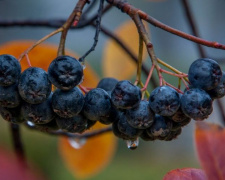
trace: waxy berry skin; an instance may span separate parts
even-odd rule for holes
[[[80,133],[84,132],[87,128],[87,118],[82,115],[78,114],[80,115],[73,116],[75,117],[67,118],[63,118],[58,116],[57,115],[56,120],[58,127],[64,131],[74,133]]]
[[[222,76],[222,72],[220,67],[218,63],[215,61],[211,59],[205,58],[201,58],[203,59],[198,59],[194,61],[191,65],[189,69],[188,76],[189,80],[191,84],[194,88],[198,88],[206,90],[210,90],[216,87],[219,83]]]
[[[12,56],[7,54],[2,54],[4,55],[0,55],[0,86],[8,86],[18,82],[19,78],[20,78],[21,70],[21,66],[17,59],[16,58]]]
[[[69,118],[78,115],[81,111],[83,107],[84,103],[84,97],[82,93],[79,88],[75,87],[73,89],[66,91],[65,91],[58,89],[53,93],[52,102],[52,107],[55,113],[59,116],[65,118]]]
[[[170,132],[172,128],[173,122],[167,117],[165,117],[157,114],[156,113],[154,122],[151,127],[147,129],[147,133],[148,131],[149,135],[153,135],[155,137],[159,138],[163,138],[167,136]]]
[[[18,91],[18,84],[13,84],[9,86],[0,86],[0,106],[10,108],[14,108],[20,105],[21,101],[21,98]]]
[[[106,91],[112,91],[117,83],[119,82],[117,79],[108,77],[106,78],[104,78],[100,80],[97,86],[97,88],[101,88],[105,90]]]
[[[21,74],[21,76],[18,86],[19,93],[22,98],[22,99],[31,104],[38,104],[43,102],[47,99],[51,92],[51,82],[49,81],[47,73],[42,69],[40,68],[35,67],[31,67],[27,69]]]
[[[210,95],[210,96],[212,99],[216,99],[221,98],[225,95],[225,73],[223,70],[222,75],[222,77],[219,84],[214,88],[206,92]]]
[[[52,92],[51,94],[46,101],[43,102],[38,104],[32,104],[25,102],[22,103],[21,109],[21,113],[25,120],[28,121],[29,121],[35,124],[46,124],[53,120],[55,117],[56,116],[52,108]]]
[[[107,92],[104,90],[100,88],[96,88],[91,90],[86,94],[85,98],[85,102],[83,107],[82,112],[88,119],[93,120],[99,120],[102,116],[102,118],[107,117],[110,113],[112,105],[111,104],[110,98]]]
[[[23,123],[25,120],[21,114],[21,108],[22,107],[18,106],[14,108],[8,108],[0,107],[0,114],[4,120],[8,121],[9,122],[17,124],[18,123]]]
[[[140,129],[146,129],[150,127],[153,123],[155,114],[154,113],[150,108],[149,106],[149,102],[145,100],[142,100],[138,106],[134,108],[130,109],[127,110],[125,114],[126,114],[127,120],[127,121],[132,127]]]
[[[78,60],[70,56],[60,56],[58,57],[52,61],[48,69],[48,75],[49,79],[52,83],[54,85],[58,88],[64,90],[69,90],[73,88],[83,81],[83,67]]]
[[[180,101],[179,94],[172,88],[168,86],[159,86],[152,91],[149,100],[149,104],[152,110],[157,114],[164,116],[171,116],[176,113],[180,106]]]
[[[127,121],[127,119],[124,113],[122,112],[121,111],[119,118],[118,117],[118,122],[117,127],[118,125],[118,130],[125,136],[123,137],[124,139],[127,138],[127,140],[135,140],[143,131],[143,130],[135,128],[131,126],[130,125]]]
[[[194,88],[186,91],[181,98],[181,106],[182,110],[185,114],[187,116],[195,120],[203,120],[207,118],[212,113],[213,109],[212,104],[212,100],[208,93],[202,89]]]
[[[138,106],[141,100],[141,91],[139,87],[134,85],[130,82],[126,80],[122,81],[119,81],[116,85],[112,91],[111,96],[111,100],[115,107],[116,106],[118,108],[125,109],[129,109]]]

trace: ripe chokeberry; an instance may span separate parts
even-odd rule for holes
[[[52,94],[51,94],[46,101],[43,102],[38,104],[32,104],[25,102],[22,103],[21,109],[21,113],[25,120],[28,121],[29,121],[35,124],[46,124],[53,120],[55,117],[56,116],[52,108]]]
[[[74,133],[80,133],[84,132],[87,128],[87,118],[80,114],[73,117],[69,118],[63,118],[58,116],[57,115],[56,120],[58,127],[64,131]]]
[[[155,119],[151,127],[146,130],[149,134],[150,136],[154,135],[152,136],[159,138],[163,138],[167,136],[170,132],[172,128],[173,122],[167,117],[156,114],[155,115]]]
[[[168,86],[159,86],[152,91],[149,100],[149,104],[152,110],[157,114],[164,116],[171,116],[176,113],[180,106],[180,101],[179,94],[172,88]]]
[[[18,86],[20,97],[21,95],[22,99],[31,104],[36,104],[44,102],[47,99],[51,92],[51,83],[48,78],[47,74],[43,69],[35,67],[31,67],[27,69],[21,74],[21,75]]]
[[[63,90],[67,90],[71,89],[81,83],[83,79],[83,67],[78,60],[70,56],[60,56],[58,57],[52,61],[48,69],[48,74],[49,78],[53,85],[54,85],[58,88]]]
[[[13,84],[17,82],[18,82],[21,72],[21,66],[17,59],[16,58],[12,56],[7,54],[2,54],[4,55],[0,55],[0,85],[3,86],[8,86]]]
[[[81,111],[83,107],[84,103],[84,97],[82,93],[78,87],[74,87],[74,88],[67,91],[65,91],[58,89],[53,93],[52,102],[52,107],[55,113],[59,116],[65,118],[69,118],[79,114]]]
[[[212,100],[208,93],[202,89],[194,88],[186,91],[181,98],[181,108],[185,115],[195,120],[203,120],[205,119],[212,113],[213,109],[212,104]]]
[[[100,80],[97,86],[97,88],[101,88],[105,90],[106,91],[112,91],[117,83],[118,83],[118,80],[114,78],[106,77],[108,78],[104,78]]]
[[[11,108],[15,108],[15,107],[19,106],[20,102],[21,102],[21,98],[18,91],[18,84],[13,84],[9,86],[0,86],[0,106],[5,107]]]
[[[126,80],[122,81],[119,81],[116,85],[112,91],[111,96],[111,100],[115,107],[116,106],[118,108],[125,109],[129,109],[138,106],[141,100],[141,91],[139,87],[134,85],[130,82]]]
[[[21,123],[25,121],[23,117],[20,112],[21,108],[22,107],[18,106],[14,108],[8,108],[0,107],[0,114],[4,120],[5,120],[12,123]]]
[[[83,113],[88,119],[93,120],[98,120],[102,117],[103,118],[108,116],[111,110],[111,103],[110,98],[107,92],[104,90],[100,88],[96,88],[91,90],[86,94],[85,99],[84,105],[82,111]]]
[[[128,109],[126,112],[127,121],[132,127],[140,129],[144,129],[148,128],[152,125],[154,120],[154,116],[155,116],[153,111],[151,110],[149,106],[149,102],[145,100],[142,100],[138,106],[131,109]]]
[[[118,125],[118,130],[124,135],[123,139],[130,140],[136,140],[137,137],[140,136],[143,131],[143,130],[135,128],[131,126],[130,125],[127,121],[127,119],[124,113],[122,112],[121,111],[119,118],[118,117],[118,122],[117,127]]]
[[[191,65],[188,72],[188,77],[191,84],[194,88],[198,88],[206,90],[210,90],[216,87],[219,83],[222,76],[222,72],[220,67],[218,63],[215,61],[211,59],[206,58],[202,58],[194,61]]]
[[[221,98],[225,95],[225,73],[223,70],[222,75],[222,77],[219,83],[216,87],[212,89],[207,91],[207,92],[210,96],[212,99],[216,99]]]

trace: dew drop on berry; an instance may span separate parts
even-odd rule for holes
[[[138,138],[134,140],[128,140],[126,141],[128,149],[134,150],[138,147],[139,143],[139,138]]]

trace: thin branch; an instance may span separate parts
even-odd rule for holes
[[[86,132],[82,134],[74,133],[65,132],[61,130],[55,131],[42,131],[50,135],[61,136],[65,136],[65,137],[81,139],[86,138],[84,139],[95,137],[99,135],[101,135],[105,133],[110,132],[112,131],[112,127],[110,126],[96,130],[90,131],[91,132]],[[34,127],[36,126],[30,125],[27,123],[26,126],[27,127],[32,130],[35,130],[40,131]]]
[[[10,122],[10,126],[12,138],[14,149],[18,159],[20,161],[25,165],[26,165],[25,155],[23,147],[23,142],[22,144],[20,133],[20,129],[19,125],[11,123]]]
[[[199,33],[198,32],[197,28],[195,24],[194,18],[193,18],[191,10],[189,5],[187,1],[188,0],[181,0],[181,2],[185,11],[186,16],[188,21],[191,28],[192,34],[198,37],[200,37]],[[198,51],[201,57],[206,57],[206,54],[203,48],[200,44],[197,44]]]
[[[128,14],[128,15],[132,16],[131,12],[132,13],[134,12],[138,13],[139,17],[144,20],[157,27],[171,33],[181,37],[185,39],[189,40],[202,45],[218,49],[222,49],[225,50],[225,45],[221,44],[217,42],[213,42],[205,40],[200,38],[186,33],[171,27],[157,20],[146,13],[140,10],[129,4],[124,0],[108,0],[106,1],[119,9],[123,12]]]
[[[98,42],[98,39],[101,28],[100,29],[101,24],[101,20],[104,3],[104,0],[100,0],[100,2],[98,12],[98,16],[96,22],[96,30],[94,38],[94,42],[92,46],[83,56],[79,58],[79,61],[82,63],[84,63],[85,58],[93,51],[94,51],[96,46]]]

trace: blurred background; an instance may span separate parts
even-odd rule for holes
[[[110,180],[117,179],[127,179],[131,180],[140,179],[161,179],[169,171],[176,168],[189,167],[200,168],[195,150],[193,134],[195,123],[192,121],[187,127],[183,128],[183,132],[177,139],[170,142],[159,141],[151,142],[147,142],[141,141],[139,146],[134,152],[128,149],[124,141],[119,140],[119,144],[118,149],[111,163],[99,174],[91,179],[106,179]],[[23,126],[22,135],[26,156],[39,169],[43,172],[48,179],[57,180],[63,179],[70,180],[74,179],[71,173],[67,170],[58,154],[57,145],[57,138],[49,135],[28,130]],[[18,1],[10,0],[0,0],[0,21],[23,20],[34,20],[67,19],[77,1],[78,0],[64,0],[63,2],[59,0],[41,0],[37,1],[23,0]],[[157,56],[178,69],[187,73],[188,68],[193,61],[200,57],[196,44],[171,34],[149,24],[151,31],[151,39],[154,45]],[[224,31],[225,25],[224,21],[225,13],[224,9],[225,5],[225,0],[188,0],[201,37],[207,40],[214,41],[225,44],[225,38]],[[174,0],[152,1],[142,0],[138,1],[132,0],[128,0],[132,5],[143,10],[153,17],[170,26],[191,34],[190,27],[188,23],[180,0]],[[18,40],[38,40],[53,31],[53,28],[33,27],[15,27],[9,28],[0,27],[0,44],[11,41]],[[66,43],[67,48],[79,54],[83,54],[92,46],[95,30],[91,27],[85,29],[69,31]],[[99,41],[95,51],[87,57],[87,60],[99,75],[101,78],[102,74],[101,64],[102,60],[102,51],[108,39],[106,36],[100,34]],[[102,24],[112,30],[116,29],[119,25],[129,19],[128,15],[121,13],[117,8],[113,8],[103,16]],[[2,120],[0,122],[0,146],[12,150],[8,123]],[[204,47],[209,58],[217,58],[221,60],[225,58],[224,51],[206,47]],[[215,103],[213,114],[205,121],[209,121],[221,124],[221,116]],[[56,35],[46,41],[55,44],[59,43],[60,35]],[[224,63],[220,62],[220,63],[224,70]],[[97,6],[93,11],[97,11]]]

